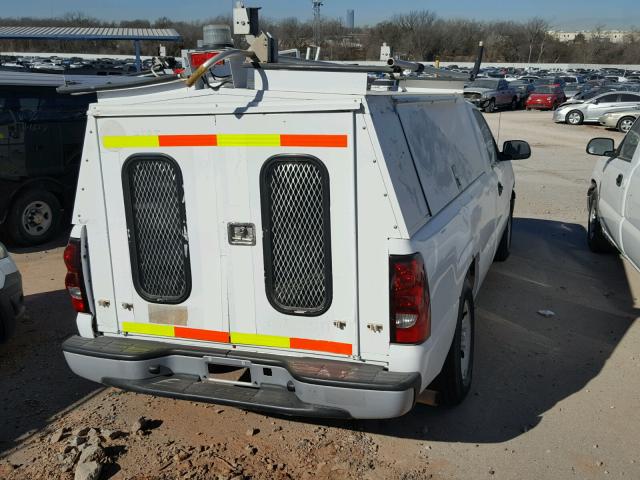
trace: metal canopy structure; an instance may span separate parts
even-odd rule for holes
[[[44,40],[103,41],[130,40],[134,42],[137,69],[141,70],[140,47],[140,41],[180,41],[181,37],[175,29],[135,28],[88,27],[32,27],[10,26],[8,27],[0,27],[0,40]]]

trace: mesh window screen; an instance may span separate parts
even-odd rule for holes
[[[329,191],[329,180],[327,170],[319,160],[309,157],[277,157],[268,161],[263,168],[261,181],[264,237],[264,246],[267,296],[275,309],[287,313],[303,315],[319,315],[330,307],[332,296],[331,273]]]
[[[183,185],[180,169],[175,161],[166,156],[135,156],[127,160],[123,168],[123,182],[133,278],[135,287],[139,295],[149,301],[159,303],[180,303],[189,296],[191,285],[189,255]]]

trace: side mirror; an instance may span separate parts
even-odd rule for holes
[[[612,157],[615,153],[615,143],[613,139],[607,138],[593,138],[587,146],[586,152],[591,155]]]
[[[501,153],[501,160],[504,161],[518,160],[522,160],[530,158],[531,154],[531,150],[530,146],[526,141],[518,140],[513,140],[511,141],[506,141],[503,145],[503,149]]]

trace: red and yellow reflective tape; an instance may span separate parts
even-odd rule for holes
[[[101,141],[105,149],[138,148],[183,147],[307,147],[344,148],[348,147],[348,136],[339,134],[210,134],[195,134],[191,135],[145,135],[123,136],[104,136]]]
[[[246,345],[315,351],[347,355],[352,355],[352,344],[339,342],[257,334],[249,334],[245,333],[216,331],[168,325],[145,323],[123,322],[121,328],[123,332],[128,333],[208,341],[222,343],[230,343],[240,345]]]

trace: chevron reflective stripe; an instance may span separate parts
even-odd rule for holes
[[[259,334],[251,334],[245,333],[216,331],[168,325],[145,323],[123,322],[120,329],[126,333],[179,338],[208,341],[220,343],[226,343],[277,348],[315,351],[347,355],[351,355],[353,350],[351,344],[324,340],[317,340]]]
[[[187,147],[307,147],[344,148],[348,146],[348,135],[318,134],[195,134],[191,135],[158,135],[118,136],[102,136],[102,144],[105,149],[135,148]]]

